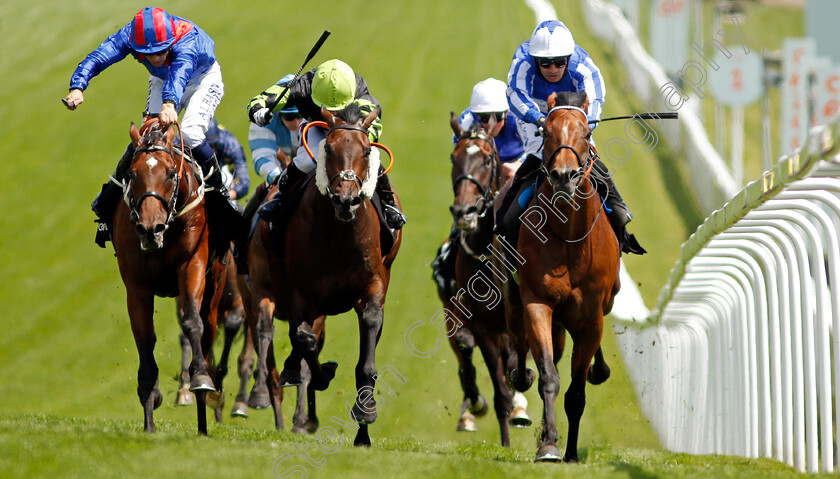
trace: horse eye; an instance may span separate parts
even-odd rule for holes
[[[332,148],[331,144],[327,143],[325,143],[325,150],[326,152],[331,154],[332,152]]]
[[[173,180],[175,179],[177,175],[177,171],[173,169],[171,170],[170,170],[168,174],[168,178],[171,180]]]
[[[364,150],[364,155],[365,157],[369,156],[371,152],[371,148],[369,147]]]

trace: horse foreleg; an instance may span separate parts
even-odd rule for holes
[[[257,319],[255,341],[257,348],[257,364],[254,373],[254,383],[248,401],[249,407],[257,409],[264,409],[270,406],[269,391],[266,383],[268,374],[267,359],[269,348],[273,340],[274,332],[273,317],[275,306],[273,299],[266,296],[261,299],[256,307]]]
[[[179,335],[181,350],[181,369],[179,389],[176,398],[176,406],[185,406],[192,405],[195,400],[193,393],[189,391],[190,377],[189,368],[192,354],[192,350],[188,338],[181,332]]]
[[[477,332],[476,339],[491,378],[494,390],[494,408],[500,428],[501,442],[502,446],[510,447],[510,431],[509,418],[512,407],[512,402],[513,396],[505,381],[505,374],[502,356],[500,352],[500,345],[486,332]]]
[[[587,374],[593,357],[599,349],[602,332],[602,318],[597,322],[598,328],[590,328],[584,333],[578,333],[572,336],[574,343],[572,355],[572,378],[571,383],[565,394],[565,410],[568,420],[568,434],[566,450],[564,461],[569,462],[578,462],[577,447],[580,420],[585,407],[585,390]]]
[[[156,341],[153,319],[153,312],[154,296],[149,292],[137,290],[140,288],[127,288],[127,307],[130,319],[131,327],[139,357],[138,380],[137,394],[144,411],[144,430],[151,433],[155,432],[153,416],[153,410],[160,406],[163,398],[158,388],[158,369],[154,357],[154,349]]]
[[[275,428],[278,430],[284,430],[282,411],[282,403],[284,388],[279,386],[279,373],[276,366],[272,341],[269,345],[266,361],[269,372],[269,378],[267,382],[272,407],[275,421]]]
[[[512,355],[516,367],[511,372],[511,381],[513,386],[517,391],[524,392],[528,390],[532,385],[536,375],[534,371],[527,367],[527,357],[529,348],[527,340],[523,315],[524,315],[518,291],[511,289],[505,305],[505,314],[512,347],[515,354]]]
[[[383,308],[379,302],[371,300],[358,312],[360,333],[360,353],[355,372],[357,393],[352,412],[357,421],[361,424],[373,423],[377,417],[377,410],[374,395],[374,387],[376,374],[375,355],[375,350],[382,329],[383,319]]]
[[[240,384],[233,408],[231,412],[231,416],[244,417],[248,417],[248,403],[247,387],[254,365],[254,336],[253,331],[255,326],[252,320],[246,316],[246,322],[244,330],[244,335],[243,348],[238,358],[238,371],[240,380]]]
[[[474,416],[483,416],[487,410],[486,400],[480,395],[476,381],[476,371],[472,361],[472,356],[475,346],[475,339],[471,331],[465,327],[461,327],[448,339],[458,362],[458,373],[462,390],[464,394],[456,431],[477,431]]]
[[[213,394],[219,398],[215,407],[215,416],[218,423],[222,422],[224,402],[224,391],[223,384],[228,371],[229,356],[233,342],[243,322],[244,311],[241,304],[233,305],[229,309],[224,312],[224,339],[223,350],[214,375],[214,384],[218,385],[218,392]]]
[[[292,432],[299,434],[309,434],[314,433],[318,425],[317,417],[312,418],[314,415],[314,397],[315,393],[314,388],[311,388],[311,372],[305,360],[301,360],[300,368],[302,383],[297,388],[296,405],[293,417],[293,425]]]
[[[559,391],[559,378],[553,357],[552,322],[552,308],[545,304],[533,302],[525,306],[524,322],[531,351],[539,373],[539,390],[543,403],[543,429],[539,448],[536,455],[535,462],[546,461],[557,461],[561,459],[559,450],[556,446],[558,435],[554,415],[554,404]]]

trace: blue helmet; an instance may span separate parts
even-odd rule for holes
[[[152,54],[166,50],[175,42],[175,22],[173,18],[161,8],[151,7],[147,7],[137,13],[131,23],[131,45],[134,50],[143,54]]]
[[[295,76],[291,74],[287,74],[279,80],[276,84],[279,85],[284,86],[291,82],[295,77]],[[287,113],[285,114],[294,113],[300,113],[296,106],[289,106],[279,111],[282,113]]]

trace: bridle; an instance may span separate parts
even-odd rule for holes
[[[546,179],[553,188],[556,187],[552,182],[549,170],[547,166],[559,152],[565,149],[571,150],[577,159],[578,165],[577,173],[583,179],[587,178],[590,174],[593,166],[597,158],[597,154],[591,148],[586,155],[582,158],[579,152],[573,146],[566,144],[561,144],[549,155],[544,154],[543,161],[540,166],[540,170],[544,173]],[[553,113],[559,110],[571,110],[579,112],[584,116],[584,120],[586,120],[586,113],[579,107],[563,105],[565,106],[558,106],[550,110],[546,117],[546,122]]]
[[[468,181],[474,184],[478,189],[481,196],[478,199],[475,204],[478,211],[478,218],[483,218],[492,207],[496,196],[496,188],[499,178],[498,155],[494,141],[490,138],[478,131],[471,131],[458,138],[459,142],[466,139],[471,140],[475,139],[487,142],[492,147],[492,156],[483,163],[486,165],[488,160],[491,165],[491,176],[489,184],[485,186],[476,178],[472,175],[467,173],[462,174],[453,181],[453,190],[457,195],[457,187],[461,181]]]
[[[131,180],[124,183],[111,179],[123,187],[124,196],[129,209],[129,219],[135,225],[139,220],[139,209],[145,199],[152,198],[159,200],[167,214],[167,219],[164,224],[167,229],[177,217],[195,208],[203,200],[204,187],[198,188],[195,199],[184,206],[180,210],[176,209],[180,187],[180,181],[183,175],[185,159],[183,137],[181,135],[181,152],[176,152],[165,146],[153,143],[163,137],[163,131],[157,128],[158,122],[154,121],[144,129],[147,133],[141,137],[141,143],[146,143],[145,145],[136,149],[132,157],[132,164],[137,156],[143,153],[152,153],[161,151],[169,155],[173,163],[177,164],[178,169],[173,178],[174,188],[168,200],[157,191],[147,191],[135,200],[134,196],[131,190]],[[180,161],[176,160],[176,153],[179,153]],[[198,178],[204,179],[198,173]],[[190,191],[193,186],[189,185]],[[180,124],[178,127],[180,133]]]
[[[592,168],[598,156],[594,148],[589,148],[587,154],[583,157],[573,146],[566,144],[561,144],[549,155],[544,155],[543,161],[540,166],[540,170],[544,173],[545,179],[552,188],[555,188],[549,171],[547,165],[561,151],[565,149],[571,150],[577,159],[578,167],[576,170],[582,181],[587,179],[590,176]],[[547,221],[544,227],[557,239],[567,243],[577,243],[587,238],[593,229],[607,199],[603,199],[595,217],[588,231],[581,238],[570,240],[563,238],[553,231]],[[546,117],[546,122],[553,113],[559,110],[571,110],[576,111],[582,114],[586,121],[586,113],[581,108],[573,106],[564,105],[555,107],[549,111]]]
[[[301,134],[301,141],[306,151],[313,160],[317,160],[315,156],[312,152],[306,140],[306,133],[310,127],[316,126],[328,129],[327,136],[335,130],[353,130],[362,132],[367,139],[368,134],[368,130],[360,126],[351,124],[343,124],[330,126],[324,121],[316,121],[305,124]],[[363,179],[352,169],[343,170],[332,176],[326,186],[327,194],[331,197],[336,196],[331,187],[337,180],[339,184],[343,182],[354,182],[361,191],[363,184]],[[394,158],[392,152],[384,145],[374,142],[370,142],[370,146],[379,148],[389,153],[390,161],[389,165],[380,176],[377,171],[376,173],[379,177],[383,176],[389,172],[393,165]]]

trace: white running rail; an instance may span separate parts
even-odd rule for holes
[[[807,472],[837,472],[840,453],[840,291],[840,118],[829,125],[813,128],[806,147],[783,159],[710,216],[682,246],[681,256],[659,296],[657,306],[644,321],[619,321],[617,337],[642,407],[667,449],[696,454],[722,454],[774,458]]]

